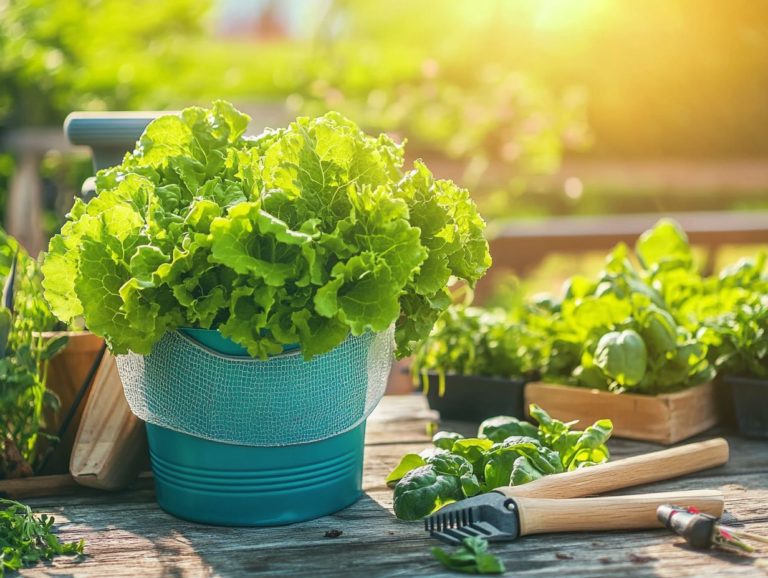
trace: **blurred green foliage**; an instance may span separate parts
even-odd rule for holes
[[[382,3],[343,1],[320,3],[309,9],[312,23],[306,35],[262,43],[206,34],[212,3],[189,0],[99,0],[9,0],[0,9],[0,126],[58,125],[71,110],[172,108],[217,97],[286,102],[293,113],[317,115],[332,109],[340,110],[370,130],[385,130],[409,139],[420,155],[439,155],[459,162],[457,174],[466,185],[476,187],[491,163],[501,163],[510,169],[503,185],[521,189],[527,176],[552,172],[558,167],[564,148],[583,146],[589,142],[584,94],[574,89],[558,96],[525,76],[501,66],[485,65],[483,56],[467,69],[456,63],[457,47],[444,42],[438,29],[455,28],[455,18],[474,10],[467,4],[441,11],[440,27],[425,20],[406,19]],[[69,168],[59,155],[43,167],[44,178],[52,178],[70,191],[80,185],[82,162]],[[55,230],[68,203],[52,198],[46,227]],[[402,43],[402,39],[421,38],[425,33],[437,42]],[[427,2],[416,11],[437,10],[439,3]]]
[[[421,156],[446,158],[446,174],[472,188],[487,216],[733,209],[764,207],[757,194],[714,191],[688,196],[661,189],[638,192],[632,183],[588,183],[578,196],[566,195],[557,182],[538,187],[529,178],[553,172],[568,150],[597,157],[720,156],[768,153],[768,133],[761,129],[768,117],[763,95],[768,78],[768,9],[752,0],[735,0],[726,5],[716,0],[656,0],[626,5],[605,0],[386,0],[287,0],[247,3],[223,0],[0,0],[0,128],[59,124],[71,110],[170,109],[226,97],[240,105],[269,102],[297,114],[318,114],[336,108],[370,130],[385,130],[410,140],[410,148]],[[258,5],[288,19],[284,32],[264,38],[246,26],[233,32],[222,26],[222,12],[252,18]],[[0,158],[0,197],[6,171]]]
[[[0,478],[30,475],[42,457],[38,452],[38,442],[45,424],[43,413],[46,407],[58,409],[59,399],[46,388],[48,360],[66,345],[67,336],[45,337],[40,332],[53,330],[58,325],[42,295],[41,274],[38,262],[27,254],[15,239],[0,229],[0,281],[3,287],[3,302],[0,306],[0,404]]]
[[[202,18],[209,6],[209,2],[192,0],[135,0],[131,2],[120,0],[6,0],[0,7],[0,116],[8,126],[58,125],[69,112],[80,109],[95,110],[142,108],[148,104],[178,99],[179,92],[168,80],[171,71],[188,63],[186,40],[202,32]]]
[[[476,186],[492,163],[506,165],[512,187],[526,176],[548,174],[558,169],[562,155],[567,148],[575,149],[585,147],[591,141],[586,120],[586,99],[581,91],[574,90],[559,98],[520,74],[497,67],[480,65],[468,78],[451,78],[442,72],[436,61],[426,60],[415,78],[393,85],[361,90],[348,86],[349,79],[339,72],[333,79],[318,79],[309,86],[306,95],[293,95],[288,102],[299,112],[315,115],[330,109],[339,109],[371,129],[399,133],[414,141],[422,154],[439,154],[465,163],[462,180],[469,186]]]

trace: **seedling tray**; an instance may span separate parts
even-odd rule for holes
[[[479,421],[498,415],[506,415],[523,419],[525,415],[523,392],[526,381],[522,379],[510,379],[480,376],[446,375],[444,396],[440,396],[439,379],[437,373],[428,373],[429,386],[426,396],[430,408],[439,412],[441,419],[448,420]]]
[[[532,402],[542,407],[554,418],[565,421],[578,420],[583,428],[602,418],[611,418],[614,426],[614,436],[663,444],[673,444],[709,429],[717,423],[718,417],[715,385],[710,382],[678,392],[653,396],[627,393],[617,394],[599,390],[570,386],[536,382],[527,384],[525,391],[526,408]]]
[[[726,384],[730,386],[733,398],[733,403],[739,430],[744,436],[757,438],[768,439],[768,380],[754,378],[725,376],[724,380]]]

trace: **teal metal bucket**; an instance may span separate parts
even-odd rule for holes
[[[264,447],[218,442],[147,423],[147,429],[151,460],[156,483],[157,501],[164,510],[180,518],[201,523],[231,526],[274,526],[309,520],[333,513],[354,503],[361,497],[365,426],[365,421],[348,431],[319,441],[284,446]],[[216,352],[232,356],[248,355],[241,347],[212,330],[182,329],[184,334]]]
[[[231,526],[277,526],[313,519],[336,512],[356,502],[361,497],[365,422],[349,432],[321,441],[291,446],[268,448],[219,443],[148,424],[147,429],[153,471],[155,476],[157,501],[164,510],[180,518],[201,523]]]

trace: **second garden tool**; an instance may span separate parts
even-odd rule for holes
[[[446,506],[425,520],[425,528],[432,535],[452,544],[460,544],[465,537],[477,536],[492,541],[510,541],[524,535],[557,532],[643,529],[662,526],[656,514],[658,507],[667,503],[679,503],[713,516],[721,516],[724,505],[723,495],[718,491],[702,490],[620,496],[573,499],[511,498],[495,491]]]
[[[748,542],[752,542],[768,544],[768,536],[761,535],[736,528],[723,525],[717,517],[699,511],[695,508],[683,508],[672,505],[661,505],[657,511],[657,517],[662,524],[684,538],[691,547],[705,549],[715,547],[723,550],[745,552],[749,553],[755,551],[755,547],[751,546]]]

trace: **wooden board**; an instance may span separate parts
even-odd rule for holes
[[[34,497],[57,496],[69,495],[75,491],[79,487],[70,474],[60,474],[58,475],[41,475],[25,478],[0,480],[0,498],[19,500]]]
[[[94,491],[70,497],[39,498],[30,501],[36,511],[55,515],[58,535],[67,541],[85,538],[87,557],[80,561],[63,557],[21,572],[24,577],[132,578],[139,576],[149,578],[248,577],[252,576],[289,577],[378,578],[423,576],[451,578],[459,575],[444,570],[429,553],[432,546],[446,546],[427,536],[421,523],[396,520],[392,512],[392,493],[383,480],[405,453],[422,451],[429,444],[424,425],[434,417],[421,396],[385,397],[368,422],[363,486],[365,493],[361,501],[334,515],[307,522],[275,528],[229,528],[200,525],[179,520],[157,508],[150,485],[114,494]],[[663,578],[764,578],[768,573],[768,551],[748,556],[688,549],[682,539],[663,529],[645,531],[556,534],[525,537],[515,542],[491,544],[490,550],[505,562],[508,577],[535,578],[638,578],[652,576]],[[768,443],[728,435],[732,457],[726,466],[624,492],[631,493],[658,491],[713,489],[725,493],[727,516],[755,532],[768,533]],[[648,443],[612,439],[608,444],[614,459],[660,449]],[[477,431],[477,423],[451,422],[448,427],[469,434]],[[328,530],[342,530],[337,538],[325,537]],[[728,432],[718,430],[700,438],[708,438]]]
[[[64,419],[74,402],[103,344],[103,339],[88,332],[46,332],[41,335],[47,339],[64,335],[69,338],[66,347],[49,362],[46,383],[46,387],[57,395],[60,401],[60,409],[56,412],[49,409],[45,411],[46,431],[53,435],[57,435]],[[67,474],[73,445],[87,400],[88,391],[80,403],[67,429],[46,461],[42,474]]]
[[[679,392],[654,396],[626,393],[618,394],[586,388],[534,382],[527,384],[525,391],[526,408],[533,402],[542,407],[553,417],[564,421],[579,420],[582,428],[602,418],[612,419],[614,427],[614,436],[665,444],[672,444],[686,439],[710,428],[717,423],[718,417],[715,387],[713,383],[707,383]]]
[[[131,411],[125,398],[114,357],[106,352],[95,378],[75,442],[70,463],[70,472],[78,484],[102,489],[117,490],[126,487],[146,465],[148,453],[145,426]]]

